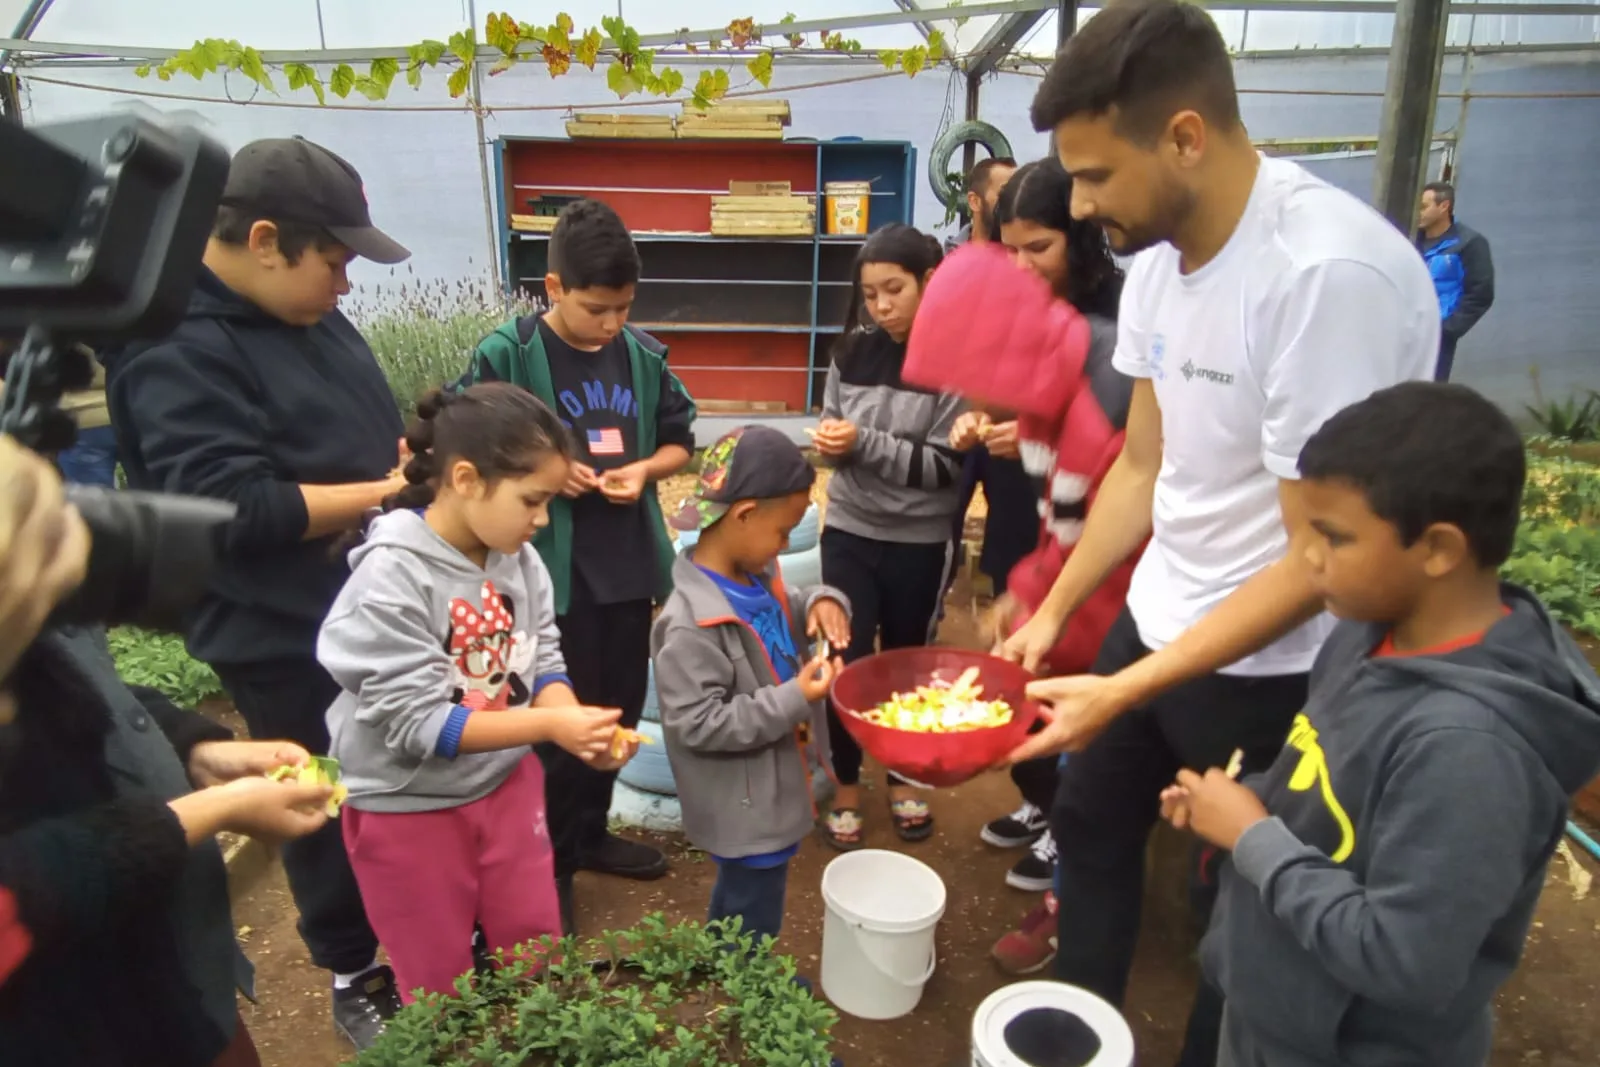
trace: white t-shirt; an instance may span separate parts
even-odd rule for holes
[[[1331,414],[1385,386],[1431,377],[1439,347],[1440,319],[1430,274],[1410,241],[1372,208],[1288,161],[1264,158],[1241,222],[1219,256],[1189,275],[1180,274],[1180,253],[1167,243],[1139,254],[1130,269],[1121,301],[1115,367],[1133,377],[1151,379],[1161,412],[1164,456],[1154,493],[1153,538],[1134,573],[1128,607],[1148,648],[1161,648],[1205,615],[1246,580],[1283,556],[1288,546],[1278,499],[1279,479],[1295,479],[1301,446]],[[1225,674],[1259,676],[1307,671],[1333,622],[1325,614],[1259,652],[1224,669]]]

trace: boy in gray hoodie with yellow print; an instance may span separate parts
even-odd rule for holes
[[[1549,861],[1564,831],[1570,796],[1600,770],[1600,680],[1536,597],[1497,578],[1515,539],[1524,479],[1524,444],[1510,420],[1491,402],[1462,386],[1412,382],[1385,389],[1335,415],[1307,442],[1299,457],[1308,575],[1340,622],[1313,665],[1308,701],[1275,765],[1239,784],[1222,770],[1185,771],[1161,797],[1167,818],[1232,853],[1201,954],[1204,971],[1226,1001],[1218,1067],[1483,1067],[1491,1051],[1491,1000],[1519,961]]]
[[[785,589],[775,561],[807,509],[815,472],[795,445],[776,429],[750,425],[727,434],[706,451],[698,488],[671,522],[676,529],[701,531],[698,542],[679,556],[673,570],[674,589],[652,631],[652,651],[663,735],[679,793],[686,836],[719,864],[708,917],[713,922],[739,916],[744,932],[776,938],[781,930],[788,864],[817,817],[810,793],[812,748],[827,766],[827,725],[822,703],[840,664],[825,653],[812,657],[806,651],[814,637],[839,649],[849,642],[848,604],[842,593],[824,586],[792,593]]]

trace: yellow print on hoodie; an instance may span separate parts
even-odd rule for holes
[[[1330,858],[1340,864],[1349,857],[1354,850],[1356,839],[1352,821],[1335,794],[1331,781],[1325,755],[1318,741],[1318,735],[1305,713],[1296,716],[1287,741],[1288,746],[1299,751],[1301,756],[1290,778],[1289,789],[1296,792],[1309,792],[1314,786],[1319,788],[1324,804],[1340,830],[1340,845]]]

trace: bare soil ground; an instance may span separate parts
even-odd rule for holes
[[[864,804],[870,847],[903,849],[935,869],[948,887],[948,906],[938,932],[938,967],[917,1010],[899,1021],[873,1022],[841,1017],[835,1052],[851,1067],[955,1067],[969,1063],[970,1016],[984,997],[1009,981],[990,961],[989,949],[1038,899],[1006,887],[1002,876],[1017,856],[982,845],[977,833],[985,821],[1014,807],[1018,797],[1006,776],[990,775],[932,797],[938,832],[928,841],[906,845],[893,835],[880,782]],[[1600,1032],[1600,892],[1578,898],[1567,860],[1554,860],[1524,962],[1500,997],[1492,1067],[1587,1067],[1595,1062]],[[241,1005],[268,1067],[333,1067],[351,1058],[351,1049],[334,1035],[328,1013],[327,976],[313,969],[295,929],[295,914],[280,867],[276,866],[234,908],[241,939],[258,968],[258,1003]],[[1126,1010],[1143,1067],[1164,1067],[1176,1059],[1195,982],[1194,937],[1182,909],[1181,871],[1169,860],[1181,854],[1159,846]],[[715,867],[678,837],[655,838],[673,859],[672,872],[660,882],[641,884],[581,874],[577,887],[580,932],[626,927],[652,911],[673,919],[704,917]],[[821,870],[835,854],[817,839],[805,842],[791,874],[783,950],[795,956],[800,972],[818,978],[824,908],[820,893]],[[941,641],[978,647],[975,619],[983,600],[962,582],[952,595]],[[669,508],[689,490],[686,478],[662,488]],[[1583,870],[1600,875],[1582,850],[1573,849]]]

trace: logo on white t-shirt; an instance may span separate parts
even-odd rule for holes
[[[1231,385],[1234,380],[1234,374],[1203,367],[1197,365],[1191,360],[1186,360],[1180,369],[1185,379],[1191,381],[1198,377],[1202,381],[1212,382],[1221,385]]]
[[[1165,337],[1161,334],[1157,333],[1152,335],[1148,348],[1147,364],[1151,377],[1156,380],[1165,380],[1163,364],[1165,352]]]

